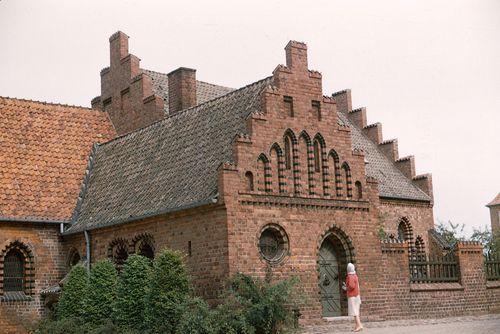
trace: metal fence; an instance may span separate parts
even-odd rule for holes
[[[485,254],[485,262],[484,260],[485,268],[485,273],[487,280],[500,280],[500,256],[491,254],[487,254],[486,256]]]
[[[459,266],[458,261],[454,253],[451,252],[444,256],[433,256],[429,257],[425,254],[410,254],[409,264],[410,268],[410,280],[414,283],[429,283],[452,282],[459,282]]]

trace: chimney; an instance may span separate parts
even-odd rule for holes
[[[120,64],[121,59],[125,57],[129,54],[128,47],[128,41],[129,37],[124,32],[118,31],[112,35],[109,39],[110,47],[110,66],[113,68]]]
[[[169,73],[168,74],[168,89],[169,111],[170,115],[174,114],[179,111],[195,106],[197,104],[196,93],[196,69],[181,67]]]
[[[307,46],[305,43],[294,41],[289,41],[285,48],[286,54],[286,66],[291,69],[296,69],[303,70],[307,71],[308,67],[307,60]]]

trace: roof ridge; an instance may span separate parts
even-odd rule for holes
[[[231,91],[225,94],[204,102],[195,106],[185,109],[181,110],[176,113],[172,115],[167,115],[166,117],[156,121],[144,127],[137,129],[133,131],[114,138],[104,143],[101,143],[100,146],[104,146],[110,143],[114,142],[130,135],[138,133],[147,129],[151,128],[156,125],[176,117],[183,114],[188,111],[191,111],[202,106],[204,106],[210,103],[213,103],[222,98],[226,97],[231,94],[234,94],[252,86],[259,84],[268,79],[272,78],[272,75],[265,78],[260,80],[259,80],[237,89]]]
[[[33,102],[38,103],[44,105],[50,105],[66,107],[81,109],[91,110],[94,111],[98,111],[95,109],[93,109],[89,107],[80,106],[61,103],[51,102],[36,100],[20,98],[5,96],[1,96],[0,94],[0,100],[2,99],[11,100],[15,100],[25,102]]]

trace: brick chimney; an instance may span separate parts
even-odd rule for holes
[[[169,110],[170,115],[174,114],[179,111],[195,106],[197,104],[196,93],[196,69],[181,67],[169,73],[168,74],[168,88]]]
[[[286,56],[286,66],[291,69],[296,69],[303,70],[307,71],[308,67],[307,56],[307,45],[304,43],[295,41],[291,41],[285,46]]]

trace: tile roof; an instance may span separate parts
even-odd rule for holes
[[[74,223],[66,233],[74,233],[87,229],[92,229],[112,225],[209,203],[217,197],[217,169],[221,163],[232,161],[232,141],[237,134],[247,133],[245,121],[251,113],[260,111],[261,105],[260,93],[268,85],[272,83],[272,77],[262,80],[166,118],[140,130],[128,134],[96,147],[92,159],[93,163],[84,187],[82,199],[77,206]],[[367,174],[379,180],[380,196],[385,197],[429,201],[429,197],[402,174],[390,160],[378,150],[377,145],[363,135],[361,130],[351,123],[345,114],[339,113],[339,123],[350,126],[354,148],[363,149],[367,160]]]
[[[115,132],[106,114],[88,108],[0,97],[0,220],[36,221],[40,222],[49,221],[70,220],[81,185],[82,178],[87,164],[88,154],[94,142],[104,142],[114,137]]]
[[[378,186],[380,196],[390,198],[429,201],[430,197],[420,189],[412,183],[412,181],[402,174],[402,173],[378,148],[376,144],[362,133],[362,130],[355,125],[350,121],[345,113],[339,111],[339,117],[344,124],[348,125],[351,129],[351,133],[353,149],[359,149],[364,150],[366,162],[366,172],[367,176],[373,177],[379,182]]]
[[[232,91],[232,88],[225,87],[200,81],[197,80],[196,92],[197,98],[197,104],[202,104],[208,101],[226,94]],[[168,78],[167,74],[157,72],[149,70],[142,69],[143,72],[152,78],[153,90],[155,94],[163,98],[164,102],[164,110],[168,115]]]
[[[485,206],[493,206],[500,205],[500,193],[498,193],[496,197],[489,203]]]
[[[232,142],[236,135],[246,132],[246,119],[251,113],[260,111],[261,101],[259,92],[271,82],[271,78],[267,78],[242,88],[231,92],[221,97],[170,116],[147,127],[115,139],[96,148],[93,159],[93,163],[83,198],[77,209],[76,221],[68,233],[105,226],[143,217],[209,202],[217,196],[217,169],[223,162],[232,161]]]

